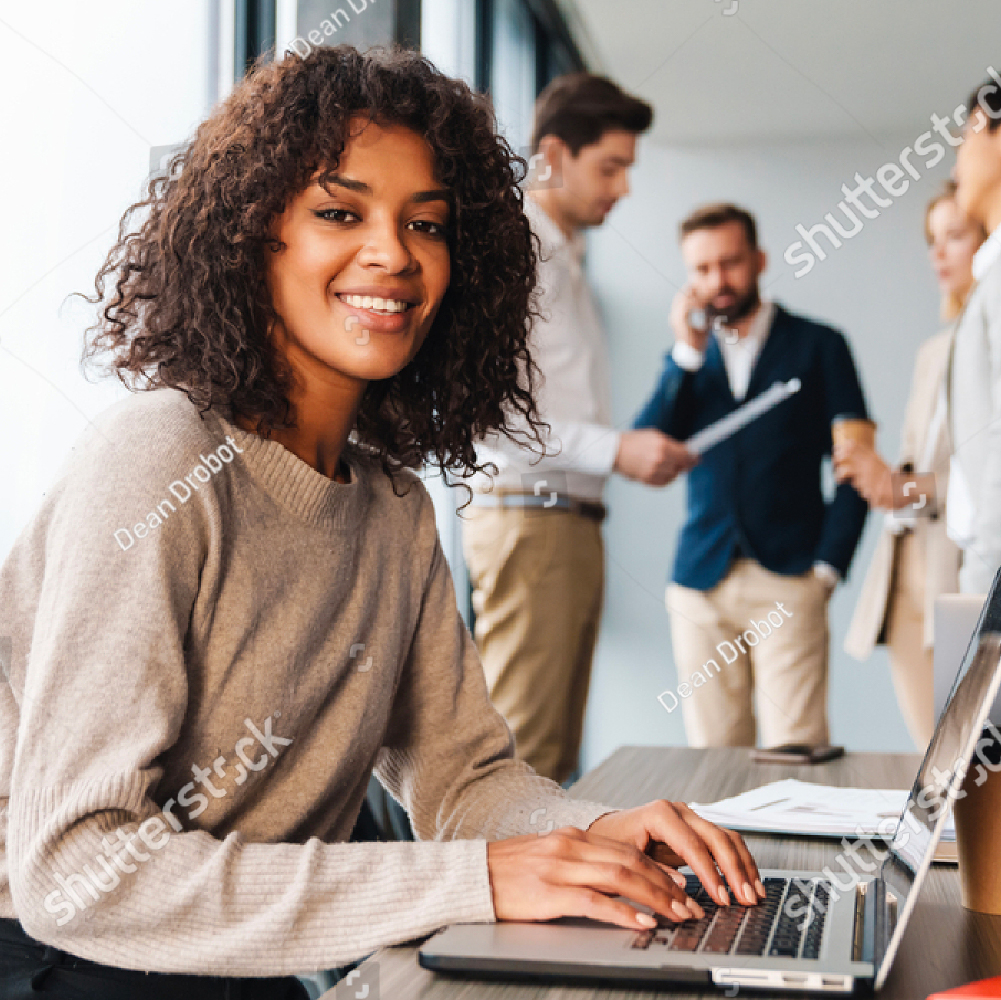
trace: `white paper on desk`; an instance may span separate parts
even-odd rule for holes
[[[886,817],[899,818],[909,794],[907,790],[843,788],[790,779],[785,779],[767,784],[734,797],[706,805],[690,802],[690,807],[700,816],[718,825],[750,832],[809,835],[827,837],[858,836],[860,832],[868,836],[882,836],[879,827],[882,822],[883,839],[890,841],[894,829]],[[951,813],[942,834],[942,841],[955,840],[955,827]]]

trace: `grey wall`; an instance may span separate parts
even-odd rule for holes
[[[872,412],[879,424],[878,445],[894,458],[917,344],[938,330],[938,296],[923,239],[924,204],[946,176],[954,159],[947,157],[853,238],[798,280],[782,256],[800,222],[808,228],[836,209],[841,186],[858,171],[867,176],[914,141],[915,131],[897,137],[802,141],[670,149],[645,140],[633,176],[633,191],[590,238],[589,267],[605,316],[611,347],[615,423],[624,428],[651,390],[672,339],[667,319],[673,293],[685,280],[676,240],[677,223],[695,205],[718,198],[736,201],[756,213],[762,243],[772,258],[761,283],[765,294],[792,308],[840,327],[849,338]],[[584,767],[592,767],[621,744],[685,744],[680,708],[669,715],[656,696],[676,683],[663,588],[683,514],[684,482],[657,491],[613,477],[606,496],[612,512],[605,529],[607,559],[605,611],[585,731]],[[840,586],[831,604],[832,654],[830,714],[833,740],[857,750],[912,750],[890,683],[885,652],[879,649],[865,665],[850,659],[840,648],[880,525],[871,516],[846,586]]]

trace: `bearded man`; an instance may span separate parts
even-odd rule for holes
[[[655,391],[634,422],[634,428],[656,428],[680,442],[781,381],[800,380],[800,390],[707,452],[688,475],[687,518],[679,536],[672,577],[666,593],[679,686],[692,692],[681,700],[687,736],[692,746],[764,745],[828,743],[827,699],[829,642],[827,608],[833,589],[846,575],[864,525],[866,504],[848,483],[840,485],[830,500],[823,495],[821,465],[832,449],[831,427],[835,418],[867,419],[865,400],[847,341],[838,330],[792,313],[759,295],[758,281],[767,264],[752,214],[732,204],[714,204],[699,209],[680,224],[680,244],[689,284],[675,296],[670,317],[675,339]],[[756,634],[757,642],[707,682],[699,667],[720,656],[717,648],[748,631],[749,622],[765,621],[779,600],[790,612],[782,628]]]

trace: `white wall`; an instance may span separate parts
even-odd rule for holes
[[[624,428],[652,389],[671,340],[667,318],[673,294],[685,279],[676,240],[677,223],[695,206],[711,200],[729,199],[750,208],[758,219],[761,243],[772,257],[761,288],[788,307],[840,327],[850,339],[871,410],[879,424],[878,445],[894,459],[915,351],[921,340],[939,329],[937,292],[924,245],[923,214],[926,202],[947,174],[953,158],[946,158],[853,238],[798,280],[782,258],[799,222],[808,228],[836,209],[841,186],[859,171],[867,177],[916,137],[910,134],[884,138],[881,149],[868,139],[677,149],[642,142],[631,193],[591,237],[588,265],[604,311],[611,344],[615,423]],[[656,695],[677,684],[663,591],[683,515],[684,483],[659,491],[614,478],[608,488],[606,604],[585,732],[584,767],[592,767],[621,744],[685,744],[680,708],[668,715]],[[879,649],[865,665],[850,659],[840,647],[879,528],[871,516],[846,586],[840,587],[832,603],[831,725],[833,741],[857,750],[912,750],[890,683],[885,652]]]
[[[94,312],[66,295],[75,291],[92,292],[94,276],[113,240],[121,212],[140,196],[140,187],[148,172],[151,148],[183,141],[209,108],[217,89],[218,58],[209,50],[218,34],[215,5],[201,0],[173,0],[169,5],[107,0],[98,5],[58,0],[43,5],[3,2],[0,14],[0,91],[5,95],[0,111],[5,156],[0,164],[5,236],[0,245],[0,455],[5,483],[0,495],[0,562],[33,513],[86,422],[125,393],[115,379],[89,384],[78,369],[83,330]]]

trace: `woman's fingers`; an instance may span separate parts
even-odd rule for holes
[[[554,891],[555,900],[560,909],[567,915],[581,916],[614,924],[630,930],[643,929],[651,929],[657,925],[656,918],[644,912],[637,910],[626,902],[612,898],[596,890],[584,888],[567,888]]]
[[[675,873],[670,873],[628,843],[585,834],[577,829],[553,832],[544,838],[533,837],[515,838],[487,844],[487,855],[495,912],[498,919],[541,920],[561,916],[591,916],[599,910],[620,926],[650,926],[649,921],[638,918],[636,908],[621,900],[614,901],[609,897],[620,896],[647,907],[674,921],[704,916],[703,909],[687,897]],[[588,900],[587,908],[565,908],[568,900]],[[608,898],[609,906],[588,894],[597,894]]]
[[[717,864],[710,847],[689,821],[688,817],[699,819],[682,803],[662,801],[658,805],[662,810],[660,821],[664,823],[664,832],[657,837],[667,843],[692,869],[710,896],[721,905],[730,905],[731,899],[717,868]],[[732,857],[736,857],[733,847],[727,842]],[[731,862],[730,867],[732,871],[735,867]],[[681,813],[683,808],[688,816]]]
[[[753,877],[752,885],[761,899],[766,898],[766,892],[755,861],[741,835],[736,831],[723,828],[723,832],[729,837],[735,849],[742,859],[745,871],[749,877]]]
[[[712,859],[723,874],[740,902],[749,905],[756,904],[760,898],[757,886],[761,878],[756,865],[739,834],[725,830],[701,818],[683,803],[677,803],[676,808],[680,817],[711,853]]]
[[[705,915],[702,907],[688,896],[685,890],[686,880],[678,873],[670,872],[630,844],[593,834],[588,834],[586,846],[578,844],[579,859],[592,867],[578,874],[594,887],[624,895],[637,902],[643,903],[674,919],[700,918]]]
[[[691,901],[691,907],[684,902],[685,896],[672,881],[670,890],[657,883],[643,869],[618,860],[600,860],[589,859],[565,863],[555,871],[555,880],[563,885],[595,890],[610,896],[617,895],[646,906],[674,921],[681,921],[704,915],[700,907],[697,912],[693,909],[698,905]]]
[[[685,879],[673,866],[654,860],[631,842],[569,828],[541,837],[522,837],[488,844],[488,863],[497,919],[541,920],[559,916],[587,916],[632,929],[652,926],[650,919],[631,904],[638,904],[673,921],[705,916],[703,909],[685,893]],[[689,865],[712,897],[724,906],[731,902],[726,883],[731,886],[738,902],[752,906],[764,892],[757,866],[739,834],[719,828],[698,816],[683,803],[658,802],[653,824],[647,824],[650,834],[670,847],[661,857]]]

